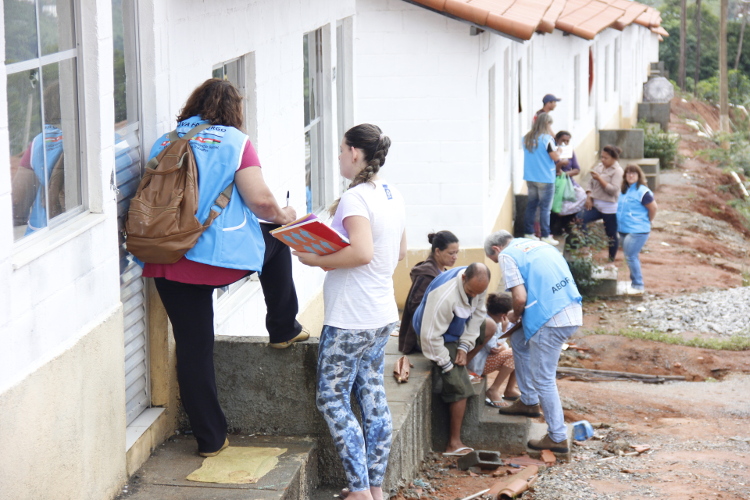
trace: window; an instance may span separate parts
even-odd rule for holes
[[[248,53],[241,57],[215,65],[212,71],[212,77],[222,79],[229,81],[235,85],[243,98],[244,110],[244,127],[246,132],[254,146],[258,149],[257,138],[257,95],[255,89],[255,53]]]
[[[496,126],[496,120],[495,71],[495,67],[493,64],[488,73],[488,121],[488,139],[489,157],[488,161],[489,171],[489,181],[494,181],[495,177],[496,161],[496,147],[495,143],[497,139]]]
[[[579,54],[573,58],[573,117],[576,121],[581,118],[581,55]]]
[[[620,38],[615,39],[614,58],[614,69],[613,88],[616,93],[619,89],[619,85],[621,57],[620,44]]]
[[[509,52],[509,48],[504,49],[504,66],[503,89],[504,98],[503,101],[503,108],[504,126],[502,136],[503,137],[504,151],[508,152],[510,143],[509,137],[512,127],[512,117],[510,111],[511,107],[511,96],[512,84],[511,80],[512,76],[511,71],[511,64]]]
[[[594,102],[593,93],[594,95],[594,59],[593,48],[589,47],[588,74],[588,101],[589,107],[593,106]]]
[[[610,47],[608,44],[605,48],[604,67],[604,98],[605,102],[609,100],[610,90]]]
[[[4,7],[8,122],[10,145],[10,166],[12,183],[13,223],[15,241],[57,223],[82,210],[82,179],[80,151],[78,105],[78,52],[76,38],[75,14],[72,0],[5,0]]]
[[[318,212],[325,208],[327,201],[325,189],[325,172],[326,168],[324,140],[323,110],[323,30],[319,29],[303,35],[303,58],[304,62],[303,77],[304,109],[305,170],[306,198],[306,204],[307,212]]]

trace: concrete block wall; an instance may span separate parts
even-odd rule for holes
[[[480,247],[486,233],[494,224],[510,185],[510,163],[500,159],[495,185],[488,183],[489,151],[488,122],[488,72],[491,65],[496,65],[496,101],[498,110],[502,109],[502,90],[503,50],[513,42],[494,35],[470,36],[467,25],[404,2],[388,2],[381,0],[359,0],[357,6],[355,56],[355,122],[372,122],[380,125],[393,142],[382,174],[402,190],[407,204],[407,237],[410,249],[425,248],[426,233],[447,228],[456,233],[464,247]],[[496,134],[502,138],[502,128]]]

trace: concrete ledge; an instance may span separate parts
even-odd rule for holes
[[[345,483],[344,473],[327,427],[315,404],[315,385],[317,366],[318,339],[314,338],[282,350],[268,348],[268,339],[261,337],[231,337],[219,336],[215,344],[215,361],[219,397],[232,431],[250,434],[266,434],[286,436],[311,436],[318,444],[315,453],[320,484],[340,486]],[[392,376],[393,365],[400,355],[397,350],[397,338],[393,337],[386,346],[385,373],[385,387],[393,423],[393,440],[384,489],[392,488],[400,479],[411,479],[430,449],[430,363],[422,356],[409,356],[413,366],[408,384],[398,384]],[[359,410],[354,402],[355,414]]]

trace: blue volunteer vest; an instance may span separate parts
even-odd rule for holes
[[[567,263],[558,250],[546,243],[522,238],[513,240],[501,253],[508,255],[515,261],[524,280],[527,293],[527,300],[522,322],[525,336],[527,342],[545,324],[556,314],[573,302],[581,303],[581,297]]]
[[[43,134],[37,135],[32,142],[31,149],[30,163],[39,183],[35,199],[32,206],[26,231],[27,235],[47,226],[46,194],[47,185],[55,165],[63,153],[63,135],[60,129],[52,125],[45,125]]]
[[[455,278],[461,271],[465,270],[467,266],[462,266],[442,272],[432,281],[426,290],[422,300],[415,312],[412,321],[412,325],[419,336],[420,334],[423,315],[427,298],[432,291],[444,284]],[[457,342],[464,332],[466,324],[472,315],[465,318],[459,317],[454,314],[454,318],[451,322],[447,330],[443,335],[445,342]]]
[[[197,262],[225,268],[258,271],[262,269],[265,250],[264,238],[257,218],[244,203],[235,185],[228,205],[201,236],[195,246],[184,255],[187,259]],[[195,157],[198,171],[199,206],[196,216],[201,223],[205,221],[216,198],[233,180],[245,147],[247,136],[235,128],[221,125],[213,125],[198,134],[189,141]],[[196,116],[177,124],[177,132],[181,136],[197,125],[208,122]],[[159,154],[169,143],[166,133],[152,147],[149,159]]]
[[[620,195],[618,202],[617,213],[617,223],[618,231],[622,233],[649,233],[651,229],[651,224],[649,218],[648,209],[641,203],[644,195],[652,191],[646,186],[638,184],[634,184],[629,187],[625,193]]]
[[[555,164],[547,152],[547,147],[549,143],[554,143],[553,137],[548,134],[541,134],[538,138],[537,146],[533,152],[528,151],[523,143],[522,137],[522,147],[524,155],[524,180],[533,182],[550,183],[554,183],[556,176],[556,169]]]

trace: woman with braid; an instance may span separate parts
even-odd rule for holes
[[[384,348],[399,319],[393,288],[392,276],[398,262],[404,258],[406,251],[404,203],[400,192],[378,175],[389,149],[390,139],[375,125],[361,123],[346,132],[340,146],[339,162],[341,175],[352,181],[347,191],[331,207],[334,228],[349,238],[350,246],[332,254],[321,256],[311,253],[293,252],[304,265],[320,267],[328,271],[324,284],[325,317],[319,347],[316,403],[328,425],[346,473],[348,486],[341,494],[350,499],[383,500],[382,485],[390,450],[392,425],[383,384],[384,370]],[[350,396],[353,389],[362,412],[362,427],[351,409]]]

